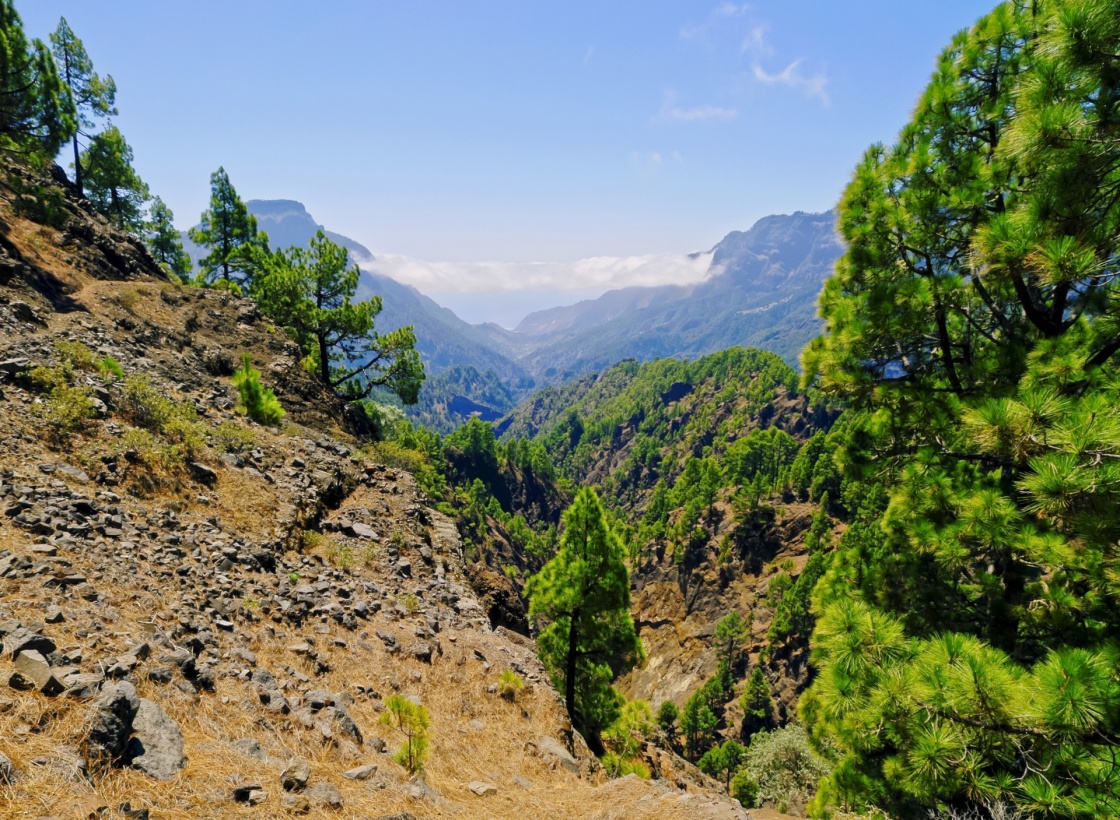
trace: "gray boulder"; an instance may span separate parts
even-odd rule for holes
[[[173,779],[186,764],[183,735],[178,725],[154,702],[141,698],[132,726],[134,734],[129,744],[128,755],[131,766],[158,780]]]
[[[106,685],[93,705],[89,729],[81,745],[82,752],[91,767],[102,768],[121,763],[126,757],[133,724],[140,702],[133,685],[127,682]]]

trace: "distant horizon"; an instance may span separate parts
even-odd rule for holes
[[[354,259],[363,271],[387,276],[402,284],[410,286],[470,324],[495,324],[511,332],[529,315],[543,310],[572,306],[626,288],[698,284],[718,274],[710,265],[713,250],[732,233],[749,231],[760,221],[774,216],[785,217],[802,213],[814,216],[826,214],[834,210],[814,211],[796,210],[786,214],[766,214],[747,227],[734,230],[716,240],[708,249],[678,254],[661,254],[652,258],[634,257],[598,257],[554,263],[532,262],[517,263],[489,261],[462,263],[416,259],[397,254],[372,252],[362,238],[345,235],[318,221],[300,200],[289,197],[272,199],[253,198],[245,201],[250,210],[281,203],[297,206],[314,222],[330,233],[341,236],[365,249],[370,256]],[[504,287],[494,288],[495,276],[489,277],[492,289],[453,289],[457,274],[480,268],[504,272]],[[565,268],[564,287],[543,288],[540,268],[554,272]],[[526,273],[538,283],[535,287],[516,286],[511,277]],[[601,281],[591,281],[597,273]]]
[[[815,0],[736,2],[702,0],[657,5],[633,0],[528,4],[505,0],[476,4],[334,2],[313,8],[285,0],[265,5],[208,1],[151,3],[146,0],[13,0],[29,35],[46,39],[64,15],[100,73],[116,79],[119,114],[113,120],[133,149],[138,175],[170,206],[180,229],[195,224],[208,202],[209,175],[222,165],[243,199],[294,197],[334,232],[359,238],[378,254],[442,262],[457,290],[502,292],[511,269],[529,264],[555,266],[553,288],[573,287],[565,272],[574,260],[660,258],[643,272],[626,263],[601,272],[603,290],[690,274],[666,261],[705,249],[768,214],[827,210],[835,205],[861,155],[872,143],[894,141],[950,38],[993,7],[993,0],[948,0],[940,4],[900,4],[885,0],[846,5]]]

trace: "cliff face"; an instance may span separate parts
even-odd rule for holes
[[[569,723],[528,639],[494,628],[465,578],[461,543],[452,523],[431,507],[408,473],[385,467],[355,436],[359,425],[299,367],[298,350],[245,299],[170,284],[138,242],[118,233],[59,188],[56,211],[38,222],[16,213],[10,186],[0,186],[0,632],[0,816],[141,816],[180,817],[326,815],[351,817],[510,816],[743,817],[713,784],[665,754],[658,781],[608,780]],[[386,700],[397,693],[425,706],[431,715],[430,756],[422,773],[412,776],[391,758],[404,736],[384,722]],[[288,413],[278,429],[259,426],[238,413],[229,374],[246,353]],[[526,684],[510,701],[498,694],[497,680],[508,669]]]

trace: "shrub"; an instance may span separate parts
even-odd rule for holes
[[[757,784],[757,805],[776,805],[780,811],[786,811],[793,807],[804,806],[815,794],[819,780],[829,773],[829,766],[811,750],[805,728],[794,724],[770,732],[760,731],[752,737],[742,767]]]
[[[407,769],[410,773],[414,773],[422,768],[428,753],[430,718],[426,707],[416,704],[399,694],[394,694],[385,700],[385,710],[380,717],[379,722],[394,729],[404,737],[404,742],[394,756],[394,760]]]
[[[168,421],[176,412],[176,404],[158,392],[145,376],[138,375],[129,378],[124,387],[120,408],[121,413],[134,424],[153,432],[161,432]],[[193,405],[189,413],[193,419]]]
[[[759,784],[748,769],[743,768],[734,774],[730,782],[729,794],[747,808],[758,806]]]
[[[28,375],[32,388],[39,392],[49,393],[56,388],[69,385],[72,377],[72,371],[63,367],[53,367],[37,366],[30,371]]]
[[[249,355],[245,353],[242,368],[233,374],[232,381],[239,391],[240,399],[237,409],[259,423],[277,426],[284,416],[284,411],[274,393],[260,383],[260,372],[252,368]]]
[[[517,694],[524,686],[524,682],[518,674],[511,670],[506,669],[501,675],[499,679],[499,692],[502,697],[512,702],[516,699]]]
[[[119,305],[129,312],[133,312],[136,306],[140,301],[142,295],[148,295],[134,287],[124,287],[116,294],[116,300]]]
[[[92,399],[82,388],[60,385],[52,389],[44,402],[37,407],[37,411],[48,425],[53,437],[63,437],[70,433],[82,428],[95,416],[95,407]]]
[[[235,422],[226,421],[220,423],[210,433],[212,446],[223,452],[230,453],[238,453],[246,451],[255,446],[255,438],[250,430]]]
[[[142,464],[153,470],[172,470],[182,465],[177,453],[163,445],[157,437],[147,430],[140,428],[132,428],[125,432],[119,440],[118,449],[119,454],[123,455],[131,461]]]
[[[115,382],[124,378],[124,372],[120,364],[112,357],[106,355],[97,365],[97,370],[103,381],[107,384]]]
[[[55,341],[55,347],[60,361],[74,369],[91,370],[95,369],[95,359],[93,351],[82,342],[72,340],[60,339]]]
[[[207,428],[201,423],[189,420],[176,413],[166,423],[163,428],[163,433],[169,443],[169,447],[177,452],[178,460],[186,461],[195,459],[207,449]]]
[[[355,559],[353,549],[347,544],[339,544],[331,539],[325,552],[325,556],[330,563],[343,570],[349,570],[355,565]]]
[[[613,752],[608,752],[601,758],[601,762],[610,777],[623,777],[630,774],[636,774],[639,778],[647,780],[651,778],[651,772],[647,765],[641,760],[624,758]]]
[[[657,721],[660,728],[671,743],[676,736],[677,732],[676,724],[679,718],[679,710],[672,701],[665,701],[658,710]]]

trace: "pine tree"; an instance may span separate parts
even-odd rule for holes
[[[743,746],[733,739],[728,739],[718,746],[714,746],[705,753],[697,762],[697,767],[710,776],[723,780],[726,788],[730,788],[731,780],[743,761],[746,750]]]
[[[717,623],[715,634],[716,651],[721,663],[726,665],[729,670],[734,668],[739,656],[742,641],[746,633],[747,627],[744,621],[737,611],[733,611]]]
[[[754,733],[772,728],[774,724],[773,715],[773,698],[771,688],[762,671],[761,667],[756,666],[752,673],[741,701],[742,708],[744,715],[741,734],[744,741],[749,741]]]
[[[179,233],[175,228],[173,222],[174,218],[173,211],[157,196],[152,199],[149,209],[149,219],[147,237],[149,249],[156,260],[169,272],[183,281],[188,280],[191,270],[192,264],[189,256],[185,250]]]
[[[62,144],[71,137],[76,126],[74,108],[66,94],[50,52],[40,39],[28,40],[12,0],[0,0],[0,149],[23,154],[30,153],[46,159],[53,158]]]
[[[608,525],[604,510],[593,489],[581,488],[563,517],[564,528],[557,554],[525,585],[532,618],[542,627],[538,639],[541,657],[557,687],[564,692],[565,704],[574,723],[594,748],[600,745],[599,733],[617,718],[621,700],[610,685],[612,679],[640,661],[644,654],[629,612],[630,588],[623,547]]]
[[[220,167],[210,178],[211,193],[209,209],[202,214],[199,226],[189,231],[189,237],[194,242],[209,248],[210,252],[199,261],[202,284],[211,284],[218,277],[225,285],[236,284],[248,289],[254,273],[259,267],[261,257],[268,253],[267,235],[258,231],[256,220],[239,197],[224,168]]]
[[[144,205],[149,197],[149,189],[136,173],[132,165],[133,153],[120,131],[113,125],[92,138],[88,147],[80,157],[85,166],[89,200],[95,208],[119,228],[138,234],[145,228]]]
[[[423,377],[423,366],[415,349],[415,336],[410,325],[384,334],[377,333],[374,326],[383,303],[378,295],[361,302],[353,302],[360,275],[357,265],[347,266],[347,251],[334,243],[320,229],[307,249],[295,247],[265,257],[250,290],[267,316],[289,330],[313,363],[323,383],[350,400],[365,399],[375,387],[385,387],[397,394],[405,404],[415,404]]]
[[[681,731],[684,737],[685,755],[689,760],[696,761],[712,746],[719,723],[719,719],[708,703],[703,690],[696,692],[689,698],[680,714]]]
[[[95,120],[116,114],[115,102],[116,86],[112,77],[107,75],[103,80],[93,70],[93,65],[84,46],[63,17],[50,37],[53,53],[64,91],[75,114],[76,126],[72,137],[75,184],[80,194],[84,194],[84,182],[79,143],[79,136],[91,137],[90,133],[84,130],[95,126]]]
[[[840,223],[848,248],[820,300],[828,332],[805,352],[806,371],[827,391],[851,402],[840,494],[857,511],[814,595],[818,618],[812,657],[819,675],[802,700],[801,713],[822,749],[833,749],[838,761],[818,799],[821,810],[828,804],[875,805],[897,816],[913,816],[941,803],[965,807],[1003,799],[1040,816],[1064,818],[1120,816],[1120,655],[1120,365],[1120,280],[1116,275],[1116,239],[1120,230],[1120,139],[1116,116],[1120,93],[1120,1],[1052,0],[1038,3],[1006,2],[952,41],[898,143],[869,150],[843,197]]]

